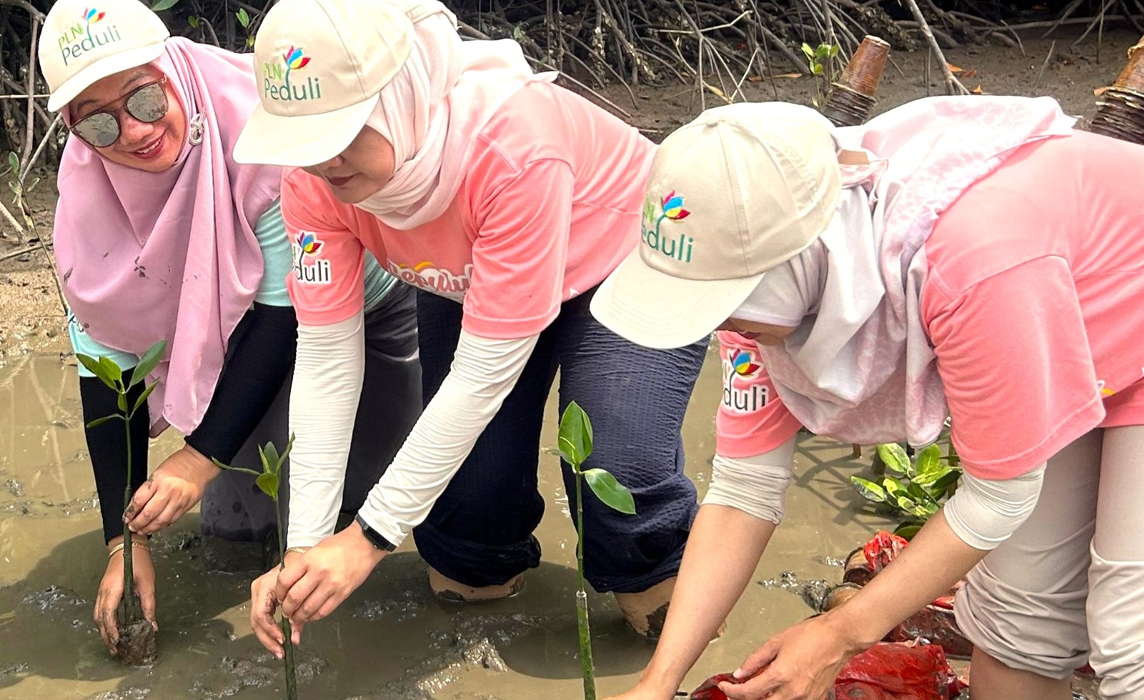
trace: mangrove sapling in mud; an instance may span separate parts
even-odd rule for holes
[[[582,485],[586,480],[591,491],[607,506],[619,512],[631,515],[635,514],[634,498],[628,489],[619,483],[612,474],[603,469],[597,468],[584,470],[582,466],[591,454],[593,446],[592,427],[588,416],[574,400],[568,406],[562,415],[558,434],[559,452],[572,469],[575,481],[576,524],[578,535],[577,551],[578,584],[576,596],[578,634],[585,700],[596,700],[587,597],[585,589],[583,549],[584,545]]]
[[[149,347],[132,370],[130,378],[125,382],[123,370],[112,360],[106,357],[95,358],[84,354],[77,354],[77,360],[103,383],[117,393],[119,413],[94,419],[87,423],[89,430],[112,420],[122,420],[125,425],[127,478],[124,499],[124,504],[130,504],[133,495],[132,486],[133,465],[132,454],[131,422],[138,411],[146,408],[147,400],[158,382],[146,385],[134,401],[130,401],[129,395],[134,387],[144,382],[165,355],[166,341],[162,340]],[[156,653],[155,630],[151,622],[144,618],[134,587],[133,572],[133,535],[124,518],[122,551],[124,564],[123,596],[117,616],[118,632],[115,654],[130,665],[144,665],[153,661]]]
[[[905,517],[894,533],[908,540],[941,508],[941,504],[953,491],[962,473],[957,455],[950,442],[949,455],[943,456],[937,443],[932,444],[918,452],[913,461],[902,446],[896,443],[878,445],[878,456],[890,475],[883,478],[881,484],[856,476],[851,476],[851,482],[863,497]]]
[[[256,486],[274,501],[276,514],[280,571],[285,567],[285,547],[284,526],[279,495],[282,483],[281,472],[293,444],[294,438],[292,434],[285,449],[280,455],[273,443],[269,442],[263,447],[259,446],[259,453],[263,469],[261,473],[251,469],[229,466],[214,458],[214,464],[223,469],[249,474],[256,477]],[[284,636],[285,692],[286,700],[297,700],[297,687],[291,622],[284,614],[279,623]]]

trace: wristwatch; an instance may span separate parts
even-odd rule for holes
[[[362,530],[365,536],[375,548],[388,552],[394,551],[397,546],[391,542],[378,532],[367,524],[360,515],[355,516],[355,520]]]

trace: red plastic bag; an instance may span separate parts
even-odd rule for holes
[[[908,541],[903,538],[885,531],[880,531],[862,548],[867,562],[867,566],[875,575],[883,569],[907,546]]]
[[[964,687],[949,665],[944,653],[939,646],[917,646],[911,643],[879,643],[865,652],[854,657],[844,666],[833,686],[833,697],[837,700],[952,700]],[[718,687],[718,683],[725,681],[736,683],[735,679],[729,673],[711,677],[692,693],[691,700],[726,700],[726,696]]]

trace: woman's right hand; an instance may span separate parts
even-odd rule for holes
[[[250,617],[251,627],[257,638],[264,647],[280,659],[284,656],[284,637],[280,624],[274,617],[280,603],[275,598],[275,590],[280,567],[275,567],[253,581],[251,587],[251,608]],[[292,623],[292,640],[295,645],[300,643],[302,624]],[[286,551],[285,563],[289,563],[302,554],[297,550]]]
[[[116,645],[119,635],[117,620],[117,613],[124,594],[124,555],[122,550],[110,556],[104,575],[98,590],[94,613],[94,619],[104,644],[112,655],[116,655]],[[156,618],[155,573],[149,549],[136,546],[133,550],[133,568],[134,590],[139,599],[144,617],[158,630]],[[108,543],[109,550],[122,542],[123,537],[117,537]]]

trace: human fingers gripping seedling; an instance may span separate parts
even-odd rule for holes
[[[100,626],[101,634],[110,648],[113,640],[116,655],[131,665],[144,665],[154,660],[156,649],[154,615],[152,610],[149,618],[144,614],[136,591],[133,563],[133,549],[137,546],[145,548],[144,544],[135,542],[125,516],[123,530],[123,541],[112,549],[110,556],[114,557],[122,551],[123,561],[123,593],[117,616],[117,626],[113,635],[106,613]],[[128,395],[134,387],[145,382],[146,378],[158,365],[165,355],[166,341],[161,339],[144,353],[126,381],[122,369],[108,357],[95,358],[84,354],[77,354],[77,360],[89,371],[118,395],[117,406],[120,412],[88,421],[87,428],[94,428],[113,420],[123,420],[127,447],[126,460],[127,477],[124,502],[130,504],[132,496],[132,477],[131,422],[138,410],[146,408],[148,398],[159,382],[154,382],[146,386],[132,404]],[[153,590],[146,593],[149,599],[153,596]]]
[[[283,465],[293,446],[294,437],[292,434],[285,449],[280,455],[272,441],[258,448],[263,470],[259,472],[251,469],[229,466],[215,459],[214,464],[221,468],[254,476],[256,484],[261,491],[272,499],[275,505],[278,535],[279,571],[285,570],[285,535],[279,495],[282,482],[281,474]],[[283,614],[280,623],[281,637],[275,639],[265,629],[258,637],[266,645],[267,637],[282,645],[286,676],[285,695],[287,700],[297,700],[297,686],[294,653],[294,639],[296,635],[287,616]],[[267,603],[266,617],[272,617],[276,602],[272,597],[263,596]],[[255,586],[259,586],[259,581],[255,581]]]

